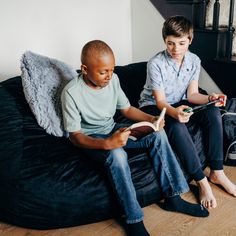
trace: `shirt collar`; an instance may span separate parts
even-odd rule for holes
[[[185,70],[189,71],[191,66],[190,53],[191,52],[187,51],[184,57],[183,62],[181,67],[181,71],[183,69],[187,69]],[[173,60],[171,56],[166,49],[164,52],[164,54],[168,64],[174,68],[178,73],[179,70],[179,65]]]

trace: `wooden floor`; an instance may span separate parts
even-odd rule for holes
[[[217,199],[218,205],[217,209],[210,210],[210,216],[206,218],[202,218],[190,217],[184,214],[168,212],[161,209],[158,205],[154,204],[144,208],[145,220],[145,224],[151,235],[166,236],[236,236],[236,198],[226,194],[223,190],[216,186],[211,184],[214,193]],[[0,236],[124,236],[125,234],[122,228],[117,222],[111,219],[103,222],[64,229],[40,231],[38,230],[31,230],[0,223]],[[226,174],[236,183],[236,167],[225,167]],[[192,202],[196,202],[196,199],[190,191],[182,197],[185,199]]]

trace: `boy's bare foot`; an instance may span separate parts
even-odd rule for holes
[[[209,209],[211,208],[215,208],[217,207],[217,203],[215,198],[213,194],[210,186],[206,177],[203,178],[203,179],[197,182],[198,186],[199,186],[200,196],[200,202],[204,207]]]
[[[227,192],[235,197],[236,197],[236,185],[232,183],[229,179],[225,174],[223,170],[211,170],[210,172],[209,179],[212,183],[217,184],[223,187],[226,191]]]

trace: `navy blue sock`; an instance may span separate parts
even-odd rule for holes
[[[143,221],[140,222],[132,224],[127,224],[128,230],[128,235],[131,236],[150,236],[150,235],[146,229],[143,223]]]
[[[170,197],[165,199],[164,203],[163,208],[168,211],[172,211],[184,213],[192,216],[201,217],[205,217],[209,216],[209,214],[208,210],[201,205],[200,204],[196,204],[190,203],[184,200],[178,195],[176,196]]]

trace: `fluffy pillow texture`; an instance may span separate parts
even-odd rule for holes
[[[65,63],[55,59],[50,58],[28,51],[23,54],[21,61],[22,83],[25,97],[39,125],[46,130],[47,133],[56,136],[60,137],[64,135],[63,129],[63,125],[61,105],[61,93],[63,88],[69,81],[77,76],[77,71]]]

